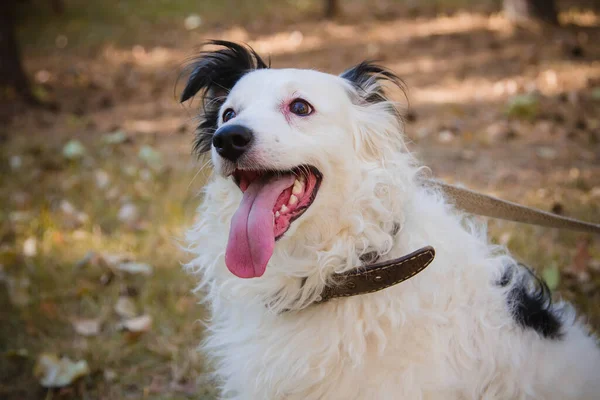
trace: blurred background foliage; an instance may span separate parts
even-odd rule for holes
[[[315,68],[335,74],[364,59],[376,59],[398,73],[408,84],[410,108],[399,93],[390,93],[403,105],[407,143],[438,177],[547,210],[596,222],[600,221],[600,7],[594,0],[376,0],[199,1],[129,0],[96,2],[79,0],[9,0],[0,5],[0,54],[0,81],[0,390],[0,399],[63,399],[216,398],[209,365],[196,348],[202,338],[204,310],[192,293],[194,281],[180,270],[188,256],[181,250],[185,229],[192,224],[201,189],[211,173],[206,160],[197,160],[190,154],[194,127],[197,122],[197,101],[181,106],[176,100],[184,66],[209,38],[247,42],[277,67]],[[490,220],[491,240],[507,245],[516,256],[536,268],[556,294],[574,302],[595,329],[600,328],[600,242],[598,237]]]

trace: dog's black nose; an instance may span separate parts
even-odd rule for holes
[[[218,154],[227,159],[234,162],[246,152],[251,146],[253,139],[253,134],[250,129],[241,125],[226,125],[218,130],[214,135],[212,142]]]

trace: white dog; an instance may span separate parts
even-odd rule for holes
[[[362,63],[337,76],[311,70],[271,69],[250,49],[230,42],[214,41],[223,48],[199,55],[182,96],[182,102],[199,93],[204,101],[195,149],[210,153],[215,174],[206,187],[198,221],[188,235],[189,249],[195,257],[186,268],[199,277],[211,313],[204,348],[213,356],[223,398],[244,400],[299,399],[305,400],[400,399],[600,399],[600,351],[596,340],[577,319],[568,304],[552,304],[545,286],[501,248],[488,243],[484,227],[478,226],[451,206],[440,191],[423,184],[423,170],[406,150],[399,113],[383,92],[382,82],[400,82],[391,72],[370,63]],[[321,301],[325,290],[336,287],[339,273],[362,270],[367,263],[394,259],[429,244],[437,254],[429,267],[404,282],[373,293]]]

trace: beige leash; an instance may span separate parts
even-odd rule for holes
[[[409,279],[427,267],[434,260],[435,252],[432,247],[426,246],[412,253],[399,258],[369,265],[364,265],[356,270],[334,275],[338,283],[325,287],[315,304],[323,303],[335,298],[341,298],[376,292],[395,285]],[[600,225],[581,221],[572,218],[564,217],[514,203],[467,189],[458,187],[434,180],[425,180],[426,184],[439,188],[458,208],[473,214],[549,227],[575,230],[600,234]]]
[[[455,205],[456,207],[470,213],[500,219],[543,226],[548,227],[566,229],[600,234],[600,225],[554,214],[537,209],[532,208],[473,191],[465,188],[461,188],[445,183],[433,180],[429,180],[428,182],[440,188]]]

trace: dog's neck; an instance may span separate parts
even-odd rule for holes
[[[397,236],[402,228],[402,221],[408,199],[402,194],[414,192],[410,190],[400,191],[400,187],[388,187],[382,190],[384,194],[377,205],[367,204],[361,209],[355,209],[340,213],[346,216],[332,214],[331,218],[337,222],[345,221],[348,225],[341,225],[339,232],[332,232],[328,241],[321,237],[321,243],[329,243],[325,248],[315,249],[312,243],[307,244],[292,240],[282,241],[281,254],[298,254],[298,259],[305,263],[304,269],[305,274],[289,267],[290,260],[283,257],[274,257],[273,266],[278,275],[279,289],[272,291],[265,301],[271,311],[279,314],[283,311],[303,309],[319,301],[322,294],[336,284],[335,279],[341,274],[353,272],[359,268],[379,262],[383,262],[400,257],[416,249],[398,249],[399,241]],[[363,218],[359,226],[351,224],[358,220],[357,215]],[[320,232],[327,231],[322,226],[312,227]],[[327,221],[321,220],[322,225],[327,225]],[[389,204],[383,201],[389,199]],[[295,272],[290,274],[291,269]]]
[[[328,284],[311,305],[321,304],[335,298],[350,297],[379,291],[395,285],[409,279],[427,267],[433,260],[435,253],[434,249],[428,246],[408,254],[388,261],[376,262],[381,258],[380,251],[371,251],[360,256],[359,258],[361,262],[354,271],[348,271],[344,273],[336,273]],[[390,236],[395,236],[401,227],[395,223]],[[300,278],[300,293],[305,286],[306,278]],[[293,309],[285,309],[286,313]]]

